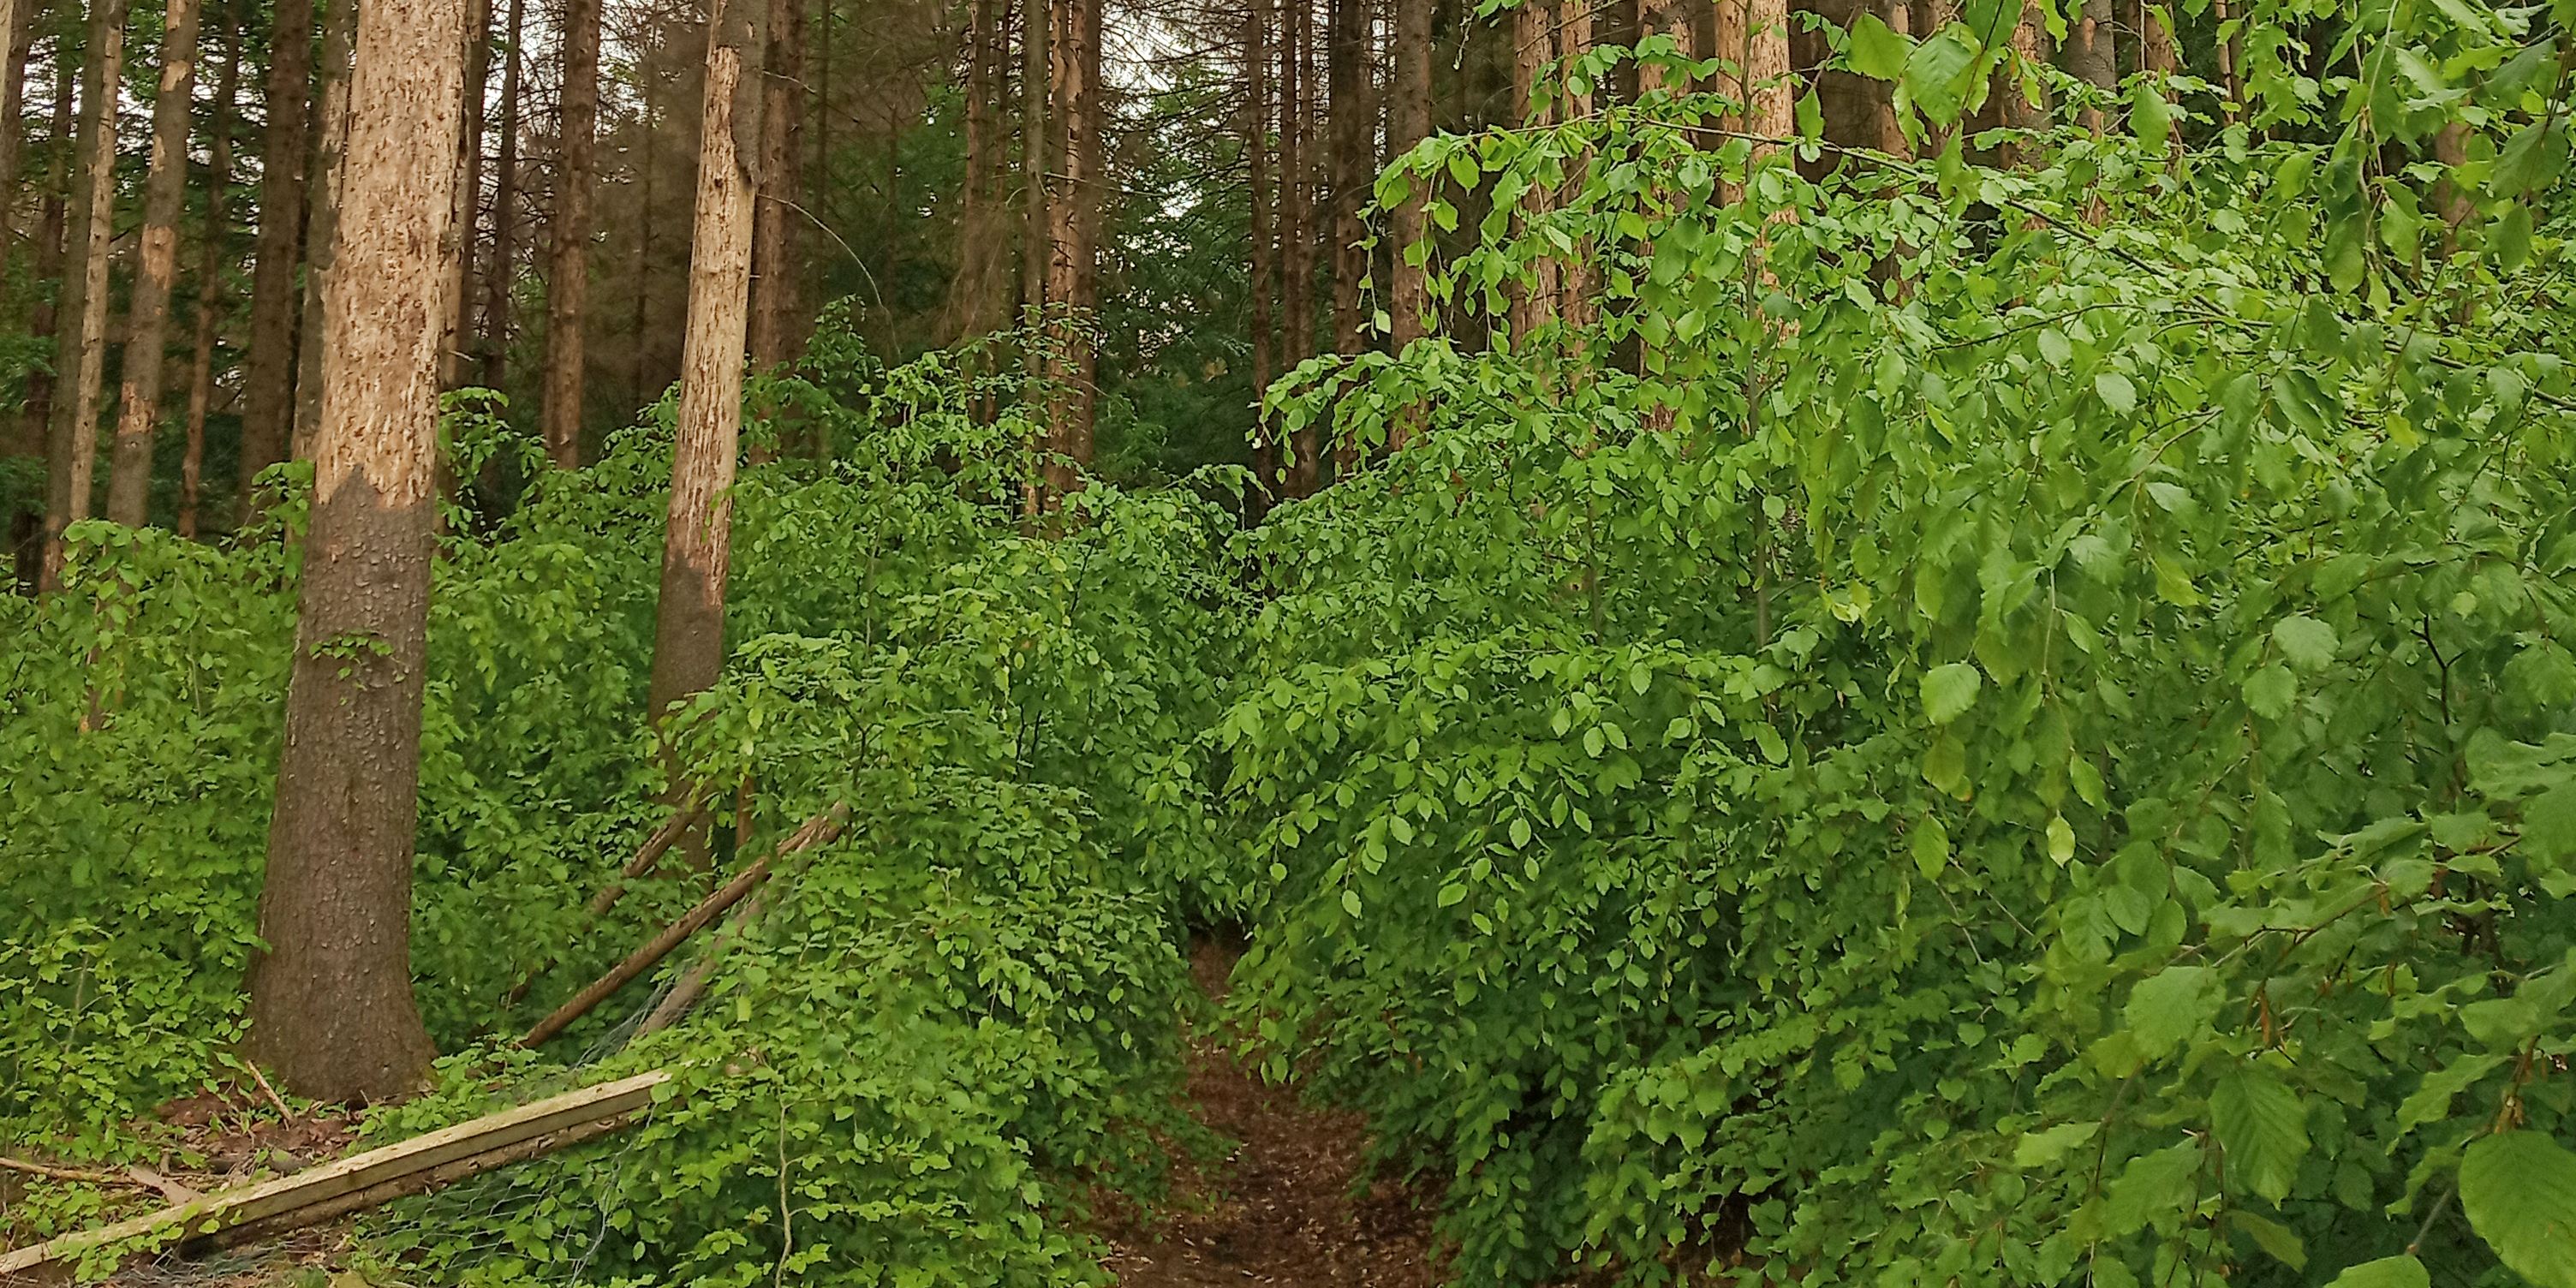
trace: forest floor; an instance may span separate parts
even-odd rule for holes
[[[1430,1201],[1416,1190],[1382,1180],[1360,1186],[1369,1139],[1362,1115],[1305,1105],[1293,1090],[1267,1084],[1236,1055],[1228,1033],[1195,1019],[1188,1039],[1186,1100],[1195,1117],[1228,1147],[1216,1160],[1176,1159],[1173,1191],[1152,1224],[1112,1220],[1101,1232],[1113,1247],[1105,1263],[1122,1288],[1203,1288],[1266,1284],[1286,1288],[1430,1288],[1444,1281],[1432,1253]],[[1239,949],[1204,939],[1192,949],[1191,974],[1210,998],[1221,1001]]]

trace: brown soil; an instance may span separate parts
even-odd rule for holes
[[[1105,1262],[1123,1288],[1213,1288],[1218,1285],[1279,1285],[1288,1288],[1431,1288],[1445,1282],[1432,1251],[1430,1205],[1422,1195],[1384,1180],[1355,1189],[1367,1152],[1367,1127],[1362,1115],[1304,1105],[1293,1091],[1268,1085],[1236,1059],[1223,1033],[1199,1032],[1190,1037],[1186,1096],[1197,1120],[1233,1145],[1222,1159],[1203,1165],[1184,1159],[1177,1164],[1172,1195],[1153,1224],[1121,1223],[1104,1232],[1113,1247]],[[1204,941],[1192,951],[1192,973],[1211,997],[1221,997],[1237,951]]]

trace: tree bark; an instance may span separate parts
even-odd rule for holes
[[[562,152],[552,217],[552,249],[548,285],[547,349],[543,377],[542,430],[551,460],[560,468],[579,469],[585,401],[586,309],[591,231],[590,208],[594,183],[602,0],[566,0],[559,130]]]
[[[77,276],[67,274],[63,286],[71,326],[58,336],[56,371],[70,373],[71,398],[56,400],[51,442],[53,454],[40,585],[48,591],[60,588],[67,527],[90,516],[104,368],[109,301],[109,251],[113,232],[117,102],[121,91],[127,0],[99,0],[93,7],[89,61],[84,74],[79,146],[82,169],[73,243],[80,251]]]
[[[485,389],[503,389],[511,333],[515,243],[514,228],[517,216],[520,106],[522,88],[525,0],[510,0],[506,23],[499,140],[495,176],[491,262],[481,281],[484,292],[481,343],[483,347],[480,382]]]
[[[960,195],[957,269],[951,281],[941,328],[941,340],[951,343],[988,332],[999,323],[1008,286],[1008,212],[1002,188],[1005,151],[1002,136],[1002,89],[1009,54],[1000,29],[1006,9],[1001,0],[969,0],[965,94],[965,173]]]
[[[2083,0],[2080,14],[2072,29],[2067,49],[2067,69],[2072,75],[2092,86],[2105,91],[2115,89],[2119,81],[2113,0]],[[2079,123],[2098,137],[2106,128],[2106,115],[2098,104],[2087,103],[2079,110]]]
[[[1269,26],[1275,12],[1275,0],[1256,0],[1247,11],[1244,25],[1245,109],[1241,129],[1247,162],[1249,193],[1249,350],[1255,421],[1253,448],[1256,479],[1246,522],[1257,522],[1265,508],[1261,501],[1275,481],[1278,454],[1269,432],[1262,402],[1274,372],[1273,299],[1276,265],[1270,131],[1272,114]]]
[[[1282,269],[1282,369],[1292,368],[1314,354],[1315,306],[1313,292],[1317,263],[1315,183],[1319,159],[1315,136],[1315,77],[1312,73],[1313,21],[1312,0],[1285,0],[1283,28],[1280,225]],[[1321,481],[1320,435],[1311,422],[1289,437],[1286,492],[1292,497],[1312,496]]]
[[[0,249],[15,242],[14,216],[18,186],[18,165],[22,149],[24,77],[31,49],[33,32],[32,13],[20,12],[32,8],[31,0],[0,0]]]
[[[1058,498],[1080,486],[1080,468],[1091,461],[1094,347],[1089,333],[1096,310],[1096,244],[1101,205],[1100,0],[1052,0],[1050,115],[1057,121],[1061,152],[1052,164],[1048,233],[1047,318],[1049,330],[1048,419],[1050,460],[1044,473],[1048,494]]]
[[[1389,120],[1390,152],[1401,155],[1422,142],[1431,133],[1432,83],[1433,0],[1395,0],[1391,110]],[[1427,269],[1428,245],[1415,248],[1426,236],[1426,208],[1434,178],[1419,177],[1410,182],[1407,198],[1390,214],[1394,248],[1390,313],[1392,345],[1398,351],[1428,333],[1431,307]]]
[[[1376,96],[1370,69],[1370,0],[1330,0],[1329,20],[1328,85],[1331,138],[1333,318],[1335,352],[1346,355],[1360,353],[1365,346],[1362,284],[1368,275],[1365,216],[1376,171]]]
[[[454,282],[447,341],[443,351],[442,386],[452,389],[465,386],[469,378],[468,367],[474,352],[474,310],[480,298],[473,279],[482,187],[482,156],[491,41],[491,0],[467,0],[467,47],[461,103],[461,125],[450,264]]]
[[[350,87],[359,0],[341,0],[325,9],[320,83],[315,96],[315,149],[306,223],[307,288],[302,304],[292,448],[293,459],[310,460],[318,431],[323,376],[325,299],[337,261],[342,186],[350,116]]]
[[[254,958],[249,975],[251,1054],[299,1093],[327,1101],[384,1101],[422,1083],[434,1053],[413,999],[409,955],[410,897],[435,500],[433,465],[442,337],[454,278],[442,255],[454,216],[453,188],[462,109],[465,0],[368,0],[355,34],[340,251],[367,270],[326,280],[323,320],[326,342],[312,512],[299,597],[298,634],[259,921],[267,952]]]
[[[724,652],[723,621],[730,546],[731,495],[738,455],[757,162],[760,133],[764,0],[711,0],[686,333],[648,709],[657,724],[666,720],[672,707],[711,686],[720,673]]]
[[[219,17],[227,58],[214,96],[212,134],[206,180],[207,212],[194,300],[194,331],[176,531],[180,537],[194,539],[199,533],[205,431],[213,394],[213,362],[221,300],[221,283],[230,214],[229,190],[232,179],[232,122],[236,113],[241,60],[239,32],[231,14]]]
[[[1530,0],[1511,12],[1512,94],[1525,125],[1541,128],[1555,123],[1555,112],[1540,97],[1541,79],[1552,57],[1558,0]],[[1513,287],[1509,298],[1509,327],[1515,348],[1526,346],[1532,333],[1546,320],[1559,296],[1558,263],[1552,256],[1538,256],[1531,264],[1531,282]],[[1549,208],[1549,194],[1533,185],[1521,198],[1523,214],[1516,220],[1523,231]]]
[[[1055,149],[1052,101],[1050,33],[1052,22],[1050,0],[1022,0],[1023,58],[1021,89],[1021,166],[1022,170],[1021,293],[1026,322],[1034,323],[1045,307],[1048,257],[1048,168]],[[1029,374],[1033,382],[1043,376],[1039,345],[1031,344]]]
[[[760,193],[755,208],[751,318],[748,344],[753,368],[765,370],[785,365],[798,355],[797,323],[802,267],[796,252],[801,192],[795,145],[802,105],[803,0],[769,0],[761,129]],[[973,163],[970,147],[970,184]]]
[[[166,10],[137,275],[129,308],[129,332],[123,365],[107,509],[108,519],[133,528],[147,523],[155,437],[160,425],[170,300],[177,273],[179,215],[186,171],[200,11],[197,0],[169,0]]]
[[[310,122],[308,99],[313,78],[314,0],[275,0],[269,63],[263,88],[267,121],[262,156],[248,357],[244,384],[239,477],[242,512],[246,518],[254,503],[253,481],[262,470],[287,458],[294,410],[299,282],[307,201]]]
[[[2137,37],[2139,44],[2139,61],[2141,70],[2158,75],[2171,75],[2180,70],[2180,61],[2171,24],[2171,11],[2158,4],[2142,2],[2137,5]]]

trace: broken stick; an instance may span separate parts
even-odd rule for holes
[[[671,1079],[667,1070],[657,1070],[546,1099],[266,1182],[233,1188],[105,1227],[69,1235],[0,1256],[0,1283],[63,1265],[121,1243],[174,1240],[183,1248],[229,1245],[332,1218],[404,1194],[419,1192],[568,1145],[620,1126],[650,1104],[654,1089]]]
[[[766,856],[761,857],[649,941],[538,1023],[518,1044],[530,1050],[547,1042],[628,983],[649,970],[689,938],[768,879],[775,861],[836,837],[847,822],[848,806],[839,802],[809,820]]]
[[[627,883],[648,874],[659,860],[704,813],[702,805],[695,800],[674,814],[652,833],[622,869],[619,877],[601,889],[591,900],[586,911],[587,918],[594,920],[609,911],[623,895]],[[556,963],[549,955],[526,970],[503,997],[504,1009],[517,1005],[540,977]]]

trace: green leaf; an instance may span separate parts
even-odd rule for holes
[[[2400,1255],[2358,1264],[2346,1269],[2332,1281],[2328,1288],[2429,1288],[2430,1280],[2427,1270],[2413,1255]]]
[[[2071,1149],[2092,1137],[2102,1125],[2095,1119],[2062,1124],[2037,1132],[2025,1133],[2015,1146],[2014,1165],[2020,1168],[2045,1167],[2058,1161]]]
[[[2061,814],[2052,816],[2046,828],[2046,841],[2049,855],[2054,862],[2063,867],[2072,860],[2075,847],[2075,839],[2071,826]]]
[[[1979,51],[1952,26],[1918,45],[1906,61],[1901,81],[1909,98],[1924,115],[1944,127],[1958,122],[1974,84]]]
[[[2527,802],[2522,808],[2522,839],[2531,856],[2545,862],[2564,862],[2576,858],[2576,778],[2570,778]]]
[[[2196,1180],[2202,1163],[2199,1144],[2186,1142],[2133,1158],[2110,1186],[2104,1215],[2113,1233],[2124,1235],[2138,1230],[2159,1213],[2178,1213],[2190,1207],[2197,1191]]]
[[[2135,985],[2123,1015],[2142,1056],[2152,1060],[2210,1029],[2221,1001],[2218,977],[2212,968],[2197,966],[2170,966]]]
[[[1362,911],[1362,902],[1358,894],[1354,890],[1346,889],[1341,894],[1341,905],[1348,914],[1353,917],[1358,917]]]
[[[2131,125],[2135,134],[2148,148],[2160,150],[2165,147],[2171,135],[2173,108],[2145,79],[2135,82],[2132,93]],[[2147,20],[2153,22],[2155,18],[2151,14]]]
[[[2303,1242],[2298,1235],[2282,1225],[2240,1208],[2230,1213],[2228,1219],[2233,1228],[2249,1236],[2266,1253],[2294,1271],[2304,1270],[2307,1260]]]
[[[2116,414],[2126,416],[2135,410],[2138,394],[2135,385],[2125,374],[2112,370],[2106,370],[2096,375],[2093,384],[2097,395]]]
[[[2300,670],[2313,671],[2323,669],[2334,661],[2340,643],[2333,627],[2315,618],[2304,615],[2291,615],[2276,622],[2271,633],[2273,641],[2287,660]]]
[[[1925,816],[1915,829],[1911,841],[1911,853],[1916,866],[1921,875],[1927,879],[1934,878],[1947,866],[1951,853],[1951,844],[1945,827],[1938,817]]]
[[[1863,13],[1851,26],[1847,57],[1849,69],[1860,75],[1883,81],[1898,81],[1904,72],[1914,44],[1909,37],[1895,32],[1874,14]]]
[[[2469,1145],[2459,1169],[2460,1204],[2472,1227],[2507,1267],[2542,1288],[2576,1288],[2576,1157],[2549,1137],[2534,1131],[2510,1131],[2487,1137]]]
[[[2258,1067],[2234,1072],[2220,1082],[2211,1096],[2212,1122],[2218,1141],[2226,1151],[2228,1177],[2277,1205],[2287,1196],[2310,1144],[2306,1126],[2306,1111],[2294,1091]]]
[[[2288,714],[2295,702],[2298,689],[2296,677],[2285,664],[2276,663],[2259,670],[2243,684],[2243,696],[2249,708],[2266,720],[2278,720]]]
[[[1963,714],[1973,705],[1982,684],[1982,675],[1972,663],[1945,664],[1926,673],[1920,683],[1926,716],[1935,724],[1946,724]]]
[[[2401,1133],[2449,1116],[2452,1103],[2459,1093],[2494,1069],[2505,1057],[2495,1054],[2476,1054],[2457,1059],[2442,1069],[2425,1074],[2418,1088],[2399,1105],[2398,1126]]]

